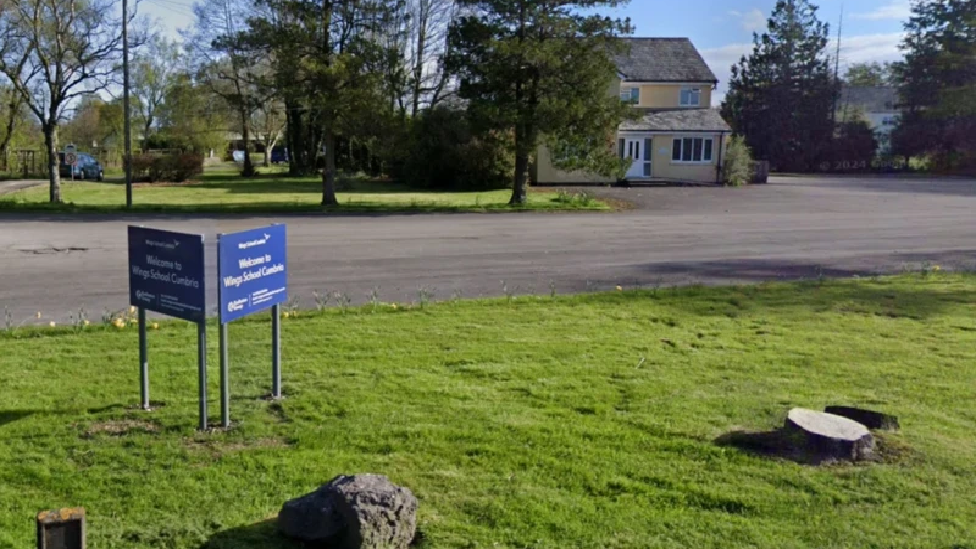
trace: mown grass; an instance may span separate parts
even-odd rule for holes
[[[340,182],[337,194],[339,205],[326,208],[321,207],[321,181],[319,177],[289,178],[276,171],[252,178],[242,178],[224,170],[213,170],[202,176],[199,181],[186,184],[137,184],[133,191],[134,210],[145,212],[175,212],[196,213],[219,212],[254,213],[320,212],[381,213],[414,212],[484,212],[566,210],[609,210],[609,206],[602,201],[588,197],[562,197],[550,192],[531,192],[527,204],[515,207],[508,205],[511,190],[497,190],[474,192],[436,192],[413,189],[396,184],[356,179]],[[53,205],[48,203],[48,190],[44,185],[0,196],[0,210],[25,211],[112,212],[125,211],[125,186],[116,182],[64,182],[62,188],[63,204]]]
[[[411,488],[420,499],[419,522],[427,548],[935,548],[972,547],[976,539],[976,406],[975,277],[932,273],[875,280],[770,284],[752,287],[637,291],[570,297],[528,297],[395,308],[387,306],[303,314],[283,321],[285,400],[266,402],[270,374],[267,318],[256,318],[231,325],[232,431],[196,433],[195,328],[182,322],[166,323],[150,334],[152,392],[165,406],[149,413],[127,409],[138,402],[137,334],[133,328],[24,329],[0,336],[0,507],[0,547],[27,547],[33,543],[32,515],[43,508],[82,505],[88,510],[90,548],[298,548],[275,535],[271,521],[283,501],[311,490],[339,473],[376,472]],[[899,415],[903,431],[886,435],[884,463],[816,467],[755,455],[714,441],[737,428],[766,429],[779,426],[790,406],[818,408],[833,403],[864,405]],[[210,328],[210,419],[218,421],[216,339]]]

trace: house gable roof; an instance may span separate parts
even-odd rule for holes
[[[731,128],[724,120],[717,109],[676,109],[649,111],[637,120],[629,120],[622,123],[619,131],[645,131],[686,132],[731,132]]]
[[[623,81],[635,82],[718,83],[716,77],[690,40],[686,38],[622,38],[630,50],[614,56],[619,72],[624,75]]]
[[[897,112],[899,101],[897,89],[893,86],[850,86],[844,85],[841,92],[840,104],[841,108],[860,108],[868,113],[875,112],[887,113]]]

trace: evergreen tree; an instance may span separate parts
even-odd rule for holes
[[[869,63],[854,63],[849,66],[843,78],[845,84],[853,86],[884,86],[892,84],[892,63],[888,62],[883,63],[875,62]]]
[[[469,111],[476,122],[493,131],[513,132],[516,163],[511,204],[525,204],[529,162],[543,137],[559,150],[573,150],[574,167],[608,175],[618,173],[621,165],[612,145],[614,132],[629,108],[609,92],[617,71],[611,55],[621,45],[615,37],[631,32],[629,21],[613,20],[603,16],[581,14],[580,9],[615,6],[627,2],[614,0],[458,0],[459,7],[471,16],[462,17],[452,30],[448,68],[459,77],[461,98],[468,101]]]
[[[832,113],[838,92],[838,84],[832,76],[826,50],[828,38],[828,25],[819,21],[816,14],[818,8],[806,0],[779,0],[768,22],[767,32],[755,35],[753,52],[733,66],[728,95],[722,106],[722,113],[737,135],[743,136],[757,159],[770,161],[779,170],[807,170],[814,166],[823,152],[829,149],[833,133]]]
[[[902,48],[905,52],[905,60],[895,66],[901,102],[905,111],[903,118],[893,137],[896,154],[911,156],[932,153],[952,164],[961,156],[976,160],[976,4],[971,0],[930,0],[914,2],[912,9],[913,15],[905,25],[906,35]]]
[[[323,206],[337,204],[335,189],[337,139],[380,127],[384,117],[392,111],[389,93],[384,87],[386,76],[384,69],[390,61],[390,21],[401,4],[400,0],[260,0],[259,5],[266,13],[249,20],[249,30],[240,36],[238,42],[249,51],[267,58],[271,70],[260,86],[273,86],[284,103],[288,121],[287,139],[293,170],[302,171],[315,165],[318,152],[324,148],[324,168],[322,172],[322,202]]]

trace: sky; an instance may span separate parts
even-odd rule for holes
[[[752,50],[752,33],[764,30],[767,19],[775,6],[776,0],[632,0],[624,6],[597,11],[622,18],[629,17],[636,28],[635,37],[686,37],[692,40],[720,81],[717,93],[712,96],[716,104],[724,98],[731,67],[742,55]],[[818,15],[821,20],[830,23],[831,39],[836,37],[838,24],[843,10],[843,36],[841,42],[841,66],[864,61],[890,61],[900,57],[898,46],[901,40],[903,24],[909,17],[909,0],[813,0],[820,8]],[[192,0],[140,0],[139,11],[157,22],[157,28],[165,34],[175,38],[179,30],[193,23]],[[835,52],[836,43],[832,42],[829,51]]]

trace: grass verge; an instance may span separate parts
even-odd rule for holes
[[[971,547],[976,537],[976,441],[975,278],[941,273],[869,280],[647,291],[551,298],[527,297],[394,308],[387,305],[295,315],[283,321],[285,400],[272,404],[260,398],[269,391],[269,321],[258,317],[230,325],[233,429],[229,432],[197,433],[193,326],[169,321],[150,334],[152,396],[166,405],[150,413],[128,409],[138,401],[137,336],[134,328],[23,329],[0,335],[2,401],[0,419],[0,547],[25,547],[33,543],[32,515],[43,508],[82,505],[88,509],[90,547],[249,549],[298,548],[275,535],[270,520],[286,499],[305,493],[339,473],[376,472],[413,489],[421,501],[419,521],[428,548],[807,548],[844,547],[929,548]],[[780,425],[790,406],[818,408],[832,403],[871,406],[900,416],[903,431],[885,436],[886,447],[901,449],[882,463],[815,468],[718,445],[714,440],[737,428],[766,429]],[[217,421],[217,356],[212,326],[209,353],[212,420]]]
[[[412,189],[393,184],[372,181],[354,180],[340,184],[337,194],[339,206],[321,207],[321,182],[319,178],[290,178],[274,174],[245,179],[229,174],[217,172],[204,175],[199,182],[187,184],[137,184],[133,191],[134,210],[140,212],[211,213],[302,213],[327,212],[362,213],[402,213],[548,211],[604,211],[612,208],[606,203],[583,194],[574,195],[543,191],[530,192],[528,204],[509,207],[510,190],[471,192],[437,192]],[[131,211],[125,208],[125,187],[117,182],[64,182],[62,188],[63,204],[49,204],[47,186],[39,186],[0,196],[0,211],[117,213]]]

